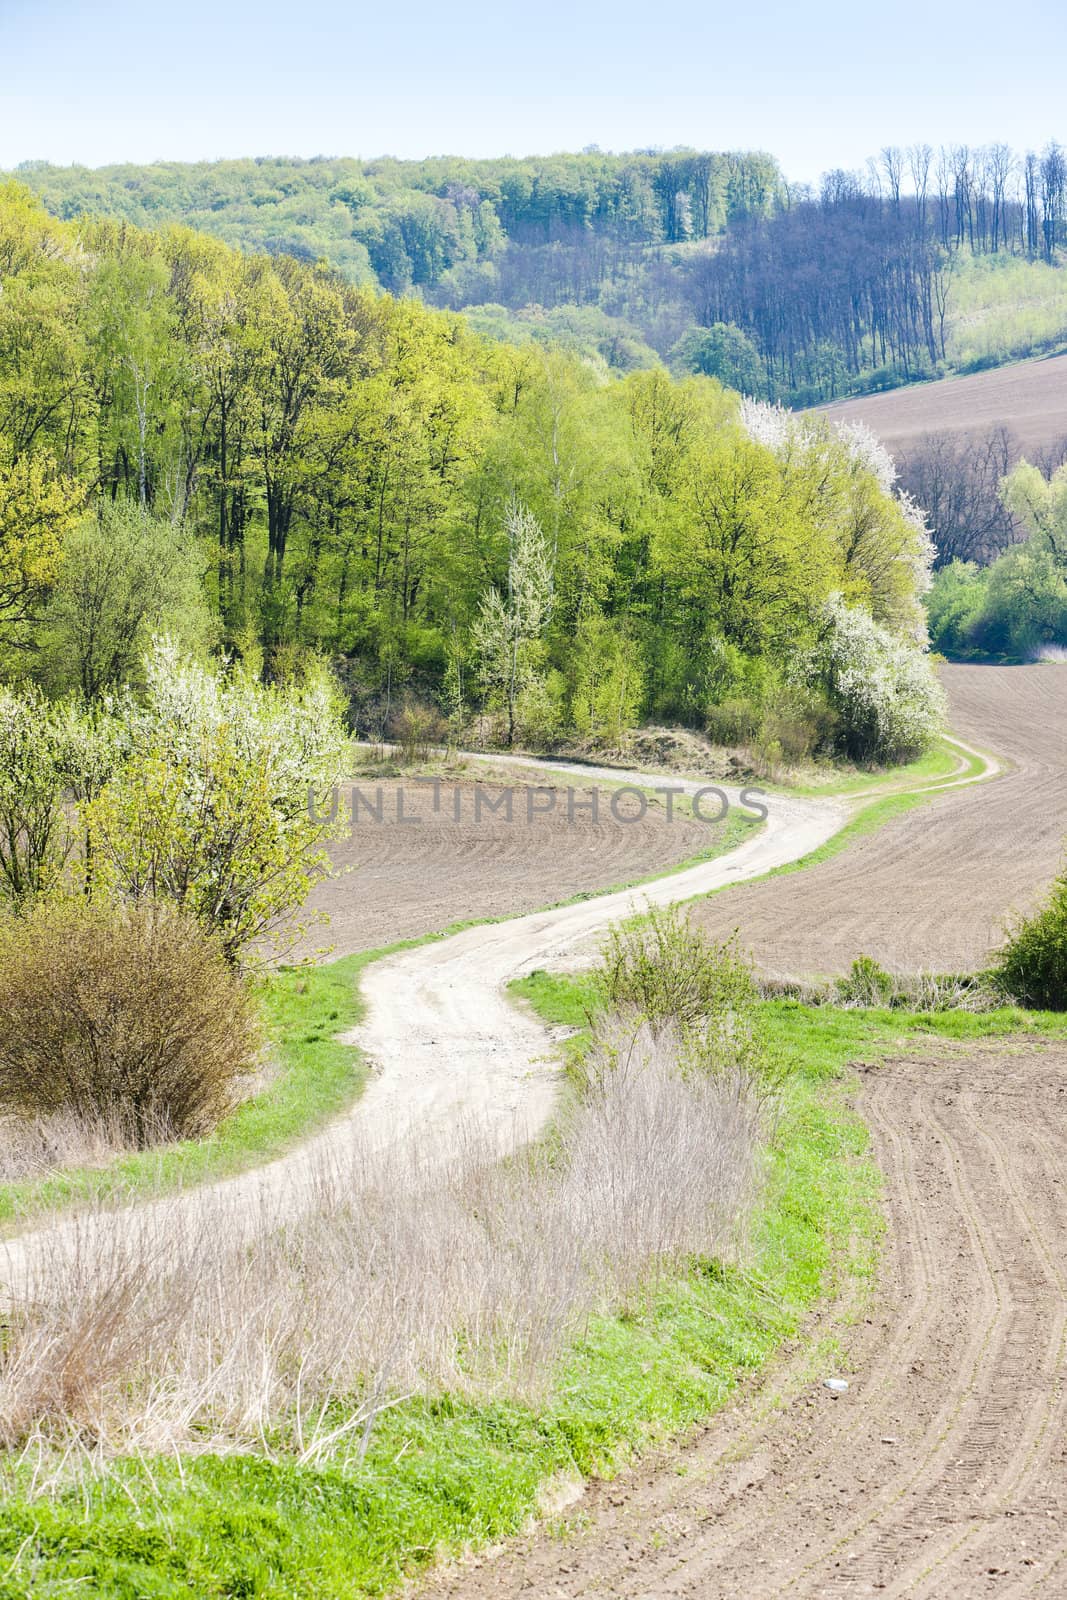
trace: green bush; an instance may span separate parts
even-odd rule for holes
[[[1017,1000],[1027,1005],[1049,1010],[1067,1011],[1067,870],[1055,882],[1048,900],[1033,916],[1020,922],[1012,931],[1000,956],[996,970],[1000,983]]]
[[[651,908],[643,919],[610,929],[595,976],[595,993],[606,1011],[634,1015],[656,1029],[677,1029],[689,1068],[711,1072],[736,1071],[766,1084],[780,1076],[764,1035],[759,989],[751,967],[740,952],[735,937],[721,943],[711,942],[680,907]]]
[[[0,923],[0,1108],[29,1117],[68,1111],[89,1122],[104,1118],[137,1148],[172,1138],[202,1136],[231,1108],[240,1079],[254,1068],[258,1039],[253,1002],[214,942],[207,939],[193,921],[167,906],[152,902],[125,908],[79,901],[42,902],[26,916]]]

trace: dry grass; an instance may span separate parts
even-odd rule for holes
[[[810,1006],[831,1005],[841,1010],[878,1008],[925,1012],[964,1011],[974,1013],[991,1012],[1011,1002],[1005,990],[987,974],[942,974],[926,970],[886,968],[866,955],[855,959],[847,975],[827,980],[761,980],[759,987],[764,997],[774,999],[793,999]]]
[[[502,1164],[486,1159],[476,1129],[444,1166],[437,1151],[355,1155],[347,1171],[317,1171],[290,1218],[265,1205],[258,1216],[228,1208],[223,1191],[123,1214],[87,1216],[48,1232],[28,1274],[6,1273],[16,1283],[0,1348],[0,1438],[9,1447],[42,1446],[42,1459],[65,1441],[98,1453],[173,1448],[293,1448],[305,1461],[359,1442],[377,1410],[391,1397],[417,1391],[534,1397],[550,1383],[562,1351],[599,1309],[624,1305],[647,1292],[657,1276],[695,1258],[736,1256],[758,1171],[759,1101],[742,1073],[685,1074],[681,1061],[683,1041],[669,1029],[618,1020],[607,1026],[587,1062],[587,1092],[551,1142]]]
[[[86,1116],[75,1111],[60,1110],[51,1114],[37,1117],[17,1116],[0,1117],[0,1183],[21,1182],[76,1168],[101,1167],[137,1147],[137,1141],[120,1115]],[[169,1131],[161,1126],[158,1142],[165,1142]]]

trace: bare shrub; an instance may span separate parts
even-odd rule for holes
[[[426,759],[432,748],[447,743],[448,725],[438,709],[409,695],[389,720],[388,731],[390,736],[399,747],[403,763],[411,765]]]
[[[599,1035],[589,1062],[587,1095],[565,1118],[551,1147],[534,1147],[501,1164],[473,1128],[443,1168],[436,1147],[354,1153],[349,1166],[307,1172],[280,1198],[251,1206],[208,1192],[119,1214],[92,1214],[50,1229],[27,1266],[0,1258],[0,1278],[12,1286],[7,1338],[0,1342],[0,1440],[60,1442],[73,1430],[102,1449],[160,1449],[183,1443],[214,1449],[286,1442],[305,1461],[358,1449],[377,1408],[413,1391],[533,1397],[550,1382],[562,1351],[597,1312],[634,1301],[662,1274],[700,1259],[737,1257],[758,1175],[759,1109],[745,1079],[685,1073],[681,1037],[669,1027],[615,1020]]]
[[[103,1118],[137,1149],[164,1137],[198,1136],[211,1129],[233,1102],[236,1085],[253,1068],[257,1039],[252,1000],[219,951],[192,921],[167,906],[149,901],[127,908],[69,901],[40,906],[22,920],[0,924],[0,1108],[29,1117],[66,1112],[88,1123]]]

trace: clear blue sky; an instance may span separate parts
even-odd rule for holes
[[[599,145],[606,149],[676,145],[770,149],[793,179],[814,179],[830,165],[856,166],[886,143],[1007,141],[1022,148],[1067,135],[1067,4],[1059,0],[823,0],[716,0],[602,4],[548,0],[519,7],[462,0],[365,5],[359,0],[259,0],[0,0],[0,168],[33,158],[89,164],[247,155],[524,154]]]

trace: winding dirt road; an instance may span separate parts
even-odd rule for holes
[[[1067,1050],[1002,1041],[992,1046],[886,1064],[866,1074],[862,1098],[887,1186],[889,1246],[876,1300],[844,1334],[849,1392],[833,1399],[800,1348],[764,1389],[723,1415],[701,1438],[620,1482],[591,1489],[566,1541],[541,1537],[437,1583],[436,1595],[639,1596],[959,1596],[1067,1594]],[[744,881],[812,851],[840,826],[846,811],[834,802],[774,798],[766,830],[728,855],[642,887],[468,931],[372,965],[363,979],[369,1014],[357,1037],[381,1069],[354,1110],[286,1158],[195,1195],[198,1210],[217,1204],[220,1225],[239,1232],[313,1202],[323,1163],[346,1158],[356,1141],[392,1145],[428,1128],[442,1147],[474,1116],[504,1147],[535,1130],[551,1112],[555,1070],[545,1029],[505,1000],[506,981],[533,967],[579,963],[606,925],[650,902],[664,904]],[[992,783],[953,789],[824,865],[705,901],[709,917],[740,925],[765,964],[783,965],[802,937],[805,971],[863,950],[885,954],[874,935],[897,926],[928,932],[934,953],[988,948],[990,931],[1012,903],[1027,903],[1056,868],[1064,822],[1067,670],[954,669],[948,678],[955,726],[977,743],[1007,753],[1015,768]],[[70,1224],[10,1241],[0,1259],[0,1284],[23,1293]],[[182,1197],[142,1209],[163,1220]]]
[[[359,1154],[408,1145],[425,1153],[425,1164],[455,1160],[472,1128],[477,1130],[480,1149],[506,1151],[536,1135],[551,1118],[560,1066],[549,1032],[539,1020],[515,1007],[506,995],[508,981],[538,966],[588,963],[605,928],[651,904],[663,905],[756,876],[809,854],[841,827],[847,813],[835,802],[771,797],[764,828],[730,853],[644,885],[494,924],[478,925],[445,939],[382,959],[368,967],[361,982],[367,1019],[351,1036],[377,1069],[359,1100],[324,1130],[282,1157],[238,1176],[135,1208],[139,1226],[164,1238],[175,1209],[191,1200],[202,1225],[215,1222],[232,1237],[253,1239],[267,1222],[314,1208],[325,1169],[347,1174]],[[0,1243],[0,1302],[32,1291],[37,1277],[50,1271],[58,1252],[104,1251],[129,1212],[103,1212],[56,1222]],[[615,781],[648,781],[639,774],[611,773]],[[740,804],[740,791],[727,789],[732,804]],[[702,785],[677,781],[692,791]]]
[[[875,1297],[855,1307],[835,1369],[851,1382],[840,1399],[829,1393],[804,1346],[697,1439],[613,1482],[592,1487],[553,1538],[539,1536],[435,1581],[426,1600],[485,1600],[489,1595],[727,1600],[879,1595],[924,1600],[1063,1596],[1067,1589],[1067,1052],[1061,1047],[1001,1044],[885,1063],[864,1073],[861,1103],[885,1179],[888,1237]],[[839,1324],[850,1307],[838,1306],[827,1320]]]

